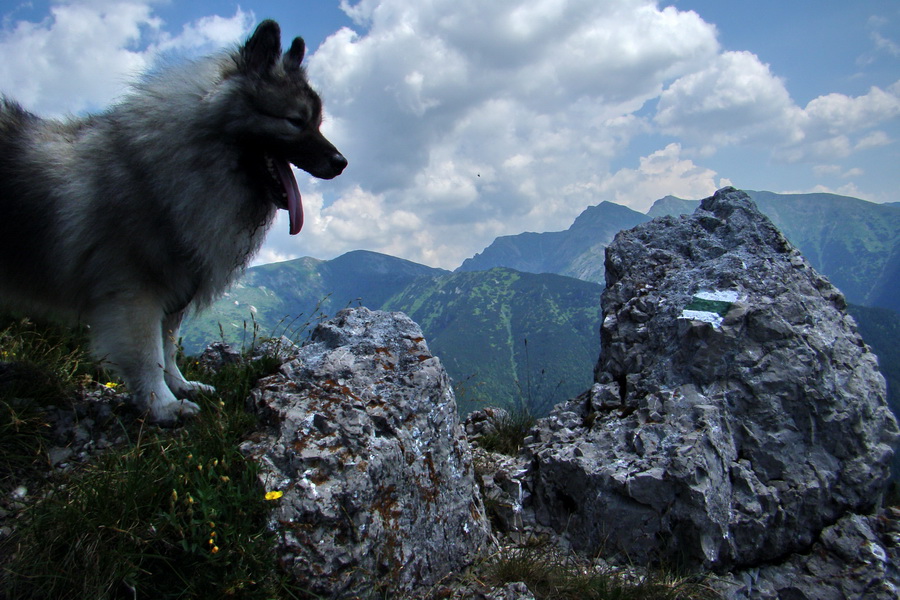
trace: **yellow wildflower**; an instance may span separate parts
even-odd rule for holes
[[[219,547],[217,546],[213,546],[210,553],[215,554],[219,552]]]
[[[104,384],[104,388],[105,387],[109,389],[114,390],[120,385],[118,383],[114,382],[108,382]]]
[[[278,499],[283,496],[283,492],[278,490],[273,491],[265,493],[265,499],[269,501],[273,501]]]

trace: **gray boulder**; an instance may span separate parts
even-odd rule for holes
[[[877,507],[889,474],[888,465],[899,429],[886,404],[885,383],[873,354],[859,336],[841,293],[813,269],[742,191],[726,188],[705,200],[692,216],[660,218],[619,234],[606,251],[606,289],[603,295],[602,351],[591,392],[557,407],[534,433],[526,450],[533,461],[527,480],[537,521],[565,533],[576,549],[639,562],[657,561],[719,571],[757,565],[808,550],[821,532],[849,513],[865,513]]]
[[[489,541],[489,527],[475,483],[470,450],[459,422],[453,391],[440,361],[432,356],[418,326],[402,313],[374,312],[363,308],[346,310],[315,328],[311,344],[302,348],[296,359],[283,365],[280,373],[260,381],[251,401],[272,426],[242,448],[257,459],[262,468],[261,476],[267,489],[283,491],[271,518],[271,527],[279,533],[281,559],[295,578],[310,591],[330,597],[351,597],[380,588],[396,593],[407,593],[419,587],[431,585],[469,563]]]
[[[843,600],[847,599],[896,600],[900,595],[900,573],[897,568],[900,563],[900,515],[896,509],[888,509],[877,515],[869,516],[850,514],[824,530],[810,552],[792,556],[780,564],[747,570],[729,577],[716,578],[714,585],[726,600]]]

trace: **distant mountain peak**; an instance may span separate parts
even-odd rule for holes
[[[399,273],[434,276],[448,272],[446,270],[430,267],[405,259],[377,252],[366,250],[352,250],[327,262],[329,269],[343,271],[347,270],[356,271],[364,271],[369,274],[388,273],[395,274]]]
[[[620,204],[604,201],[583,211],[567,230],[543,233],[528,233],[499,237],[480,253],[465,261],[456,271],[460,272],[485,271],[495,267],[506,267],[529,273],[554,273],[603,284],[603,249],[620,230],[630,228],[647,220],[646,216]]]
[[[575,220],[567,231],[571,231],[588,227],[595,227],[599,226],[607,228],[610,223],[618,223],[624,220],[629,221],[633,219],[635,214],[640,214],[632,209],[623,205],[608,201],[604,201],[597,205],[590,206],[583,211]]]
[[[876,204],[855,198],[825,193],[799,194],[780,194],[763,191],[745,191],[754,202],[819,271],[827,275],[847,296],[849,301],[868,306],[881,306],[900,310],[900,211],[897,204]],[[701,202],[668,195],[656,201],[645,215],[618,204],[605,202],[586,208],[566,231],[531,233],[500,237],[480,253],[464,262],[457,271],[481,271],[496,267],[507,267],[529,273],[555,273],[603,284],[604,249],[620,230],[628,229],[656,217],[693,213]]]
[[[651,218],[656,218],[660,216],[684,214],[693,212],[699,204],[700,200],[691,200],[685,199],[672,195],[667,195],[653,203],[646,215]]]

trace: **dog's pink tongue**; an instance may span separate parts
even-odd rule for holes
[[[301,231],[303,224],[303,214],[301,198],[298,186],[291,170],[288,162],[283,160],[275,160],[274,162],[285,193],[287,197],[287,209],[289,214],[290,224],[289,235],[295,235]]]

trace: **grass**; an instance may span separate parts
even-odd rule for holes
[[[562,554],[546,543],[527,543],[508,550],[494,558],[485,565],[483,580],[490,585],[499,586],[515,582],[524,582],[537,600],[715,600],[721,597],[709,587],[692,577],[673,574],[662,571],[647,571],[630,569],[616,570],[609,568],[598,569],[578,559]]]
[[[86,339],[84,330],[35,323],[28,319],[7,317],[0,318],[0,489],[8,487],[16,473],[40,461],[45,447],[43,433],[46,427],[42,409],[47,405],[71,397],[82,381],[99,372],[85,351]]]
[[[201,398],[202,414],[178,430],[139,427],[126,447],[109,451],[75,473],[55,476],[40,498],[18,515],[14,534],[4,542],[3,553],[8,557],[1,588],[8,598],[86,599],[141,598],[300,598],[302,593],[290,586],[276,564],[273,535],[265,527],[271,504],[257,477],[257,466],[239,453],[239,443],[257,426],[256,417],[246,412],[243,403],[256,379],[277,369],[278,360],[269,357],[225,367],[215,374],[203,373],[193,360],[184,365],[187,375],[214,384],[223,395]],[[51,382],[52,390],[37,390],[43,400],[71,393],[85,354],[28,325],[4,329],[0,339],[8,359],[17,360],[29,355],[28,361]],[[4,436],[0,451],[9,474],[24,464],[8,456],[40,454],[43,445],[39,412],[33,418],[17,405],[20,390],[4,395],[1,430],[16,433],[11,440]]]
[[[56,489],[28,510],[16,535],[17,553],[9,569],[7,593],[14,598],[118,598],[130,591],[138,597],[167,598],[221,597],[258,587],[259,572],[269,550],[269,540],[258,532],[264,531],[265,507],[253,472],[237,454],[201,434],[200,439],[186,443],[186,434],[169,440],[156,435],[140,440],[124,452],[111,454]]]
[[[107,450],[87,465],[52,475],[34,499],[15,516],[13,533],[0,544],[0,598],[70,600],[243,598],[248,600],[307,599],[312,597],[292,584],[277,562],[275,534],[267,528],[268,514],[278,498],[260,485],[257,465],[238,452],[239,444],[258,427],[257,417],[245,411],[245,400],[258,378],[273,372],[280,362],[271,356],[224,366],[216,373],[206,372],[196,360],[183,360],[185,375],[215,385],[220,394],[200,398],[202,413],[179,429],[165,430],[135,422],[121,426],[130,437],[125,445]],[[0,381],[0,466],[11,484],[33,472],[30,481],[39,481],[46,464],[36,466],[45,450],[42,404],[65,402],[89,378],[105,377],[85,355],[83,333],[42,328],[28,321],[14,321],[0,330],[1,366],[20,371]],[[661,599],[706,598],[699,586],[675,578],[645,577],[626,581],[621,575],[591,572],[545,548],[527,545],[486,561],[476,569],[479,580],[494,585],[523,580],[540,600],[631,598]],[[524,410],[500,420],[495,440],[486,442],[501,451],[516,453],[534,420]],[[376,597],[390,600],[392,594],[372,588]]]
[[[485,450],[512,456],[518,455],[530,430],[535,424],[537,419],[525,408],[503,413],[493,422],[494,430],[481,436],[476,443]]]

